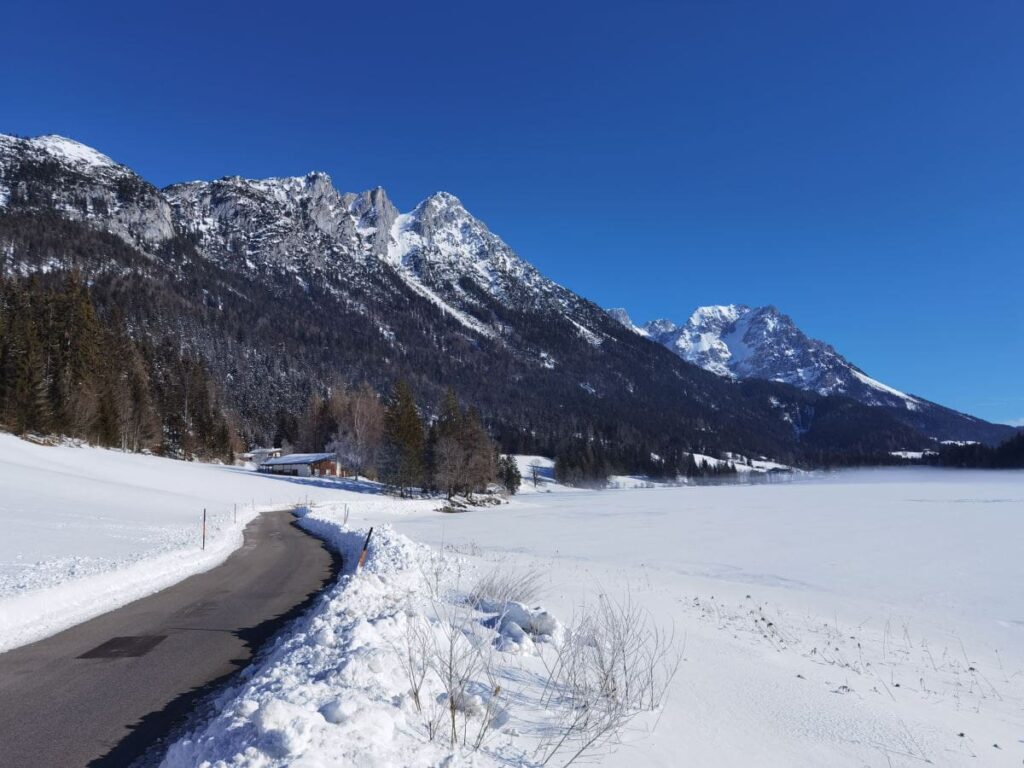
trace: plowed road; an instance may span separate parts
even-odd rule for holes
[[[14,768],[73,768],[77,766],[126,766],[159,742],[192,711],[196,703],[248,663],[259,645],[299,612],[335,574],[340,564],[321,542],[298,528],[290,511],[264,513],[246,527],[244,545],[217,568],[189,578],[165,590],[30,645],[0,654],[0,766]]]

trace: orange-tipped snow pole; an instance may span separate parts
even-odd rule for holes
[[[358,562],[356,570],[357,574],[361,569],[365,562],[369,542],[373,532],[373,526],[369,530],[362,549]]]

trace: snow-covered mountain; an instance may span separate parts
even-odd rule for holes
[[[597,345],[616,327],[599,308],[542,275],[467,211],[459,199],[447,192],[436,192],[407,213],[400,213],[381,188],[358,193],[339,191],[326,173],[315,172],[299,177],[248,179],[237,177],[179,183],[159,191],[130,169],[80,143],[54,135],[27,139],[0,135],[0,208],[22,211],[55,211],[63,216],[101,228],[150,254],[180,234],[194,244],[201,255],[221,267],[267,281],[290,281],[307,289],[314,283],[369,313],[368,303],[394,293],[396,281],[429,302],[468,331],[489,338],[516,336],[507,312],[557,314],[587,343]],[[554,357],[541,348],[530,351],[548,367]]]
[[[26,139],[0,134],[0,208],[16,208],[20,210],[55,211],[67,218],[101,227],[144,249],[154,248],[174,235],[170,206],[158,190],[127,167],[119,164],[94,149],[64,137],[52,135]]]
[[[330,273],[342,267],[337,261],[371,253],[386,253],[386,243],[376,236],[381,229],[386,233],[397,212],[382,189],[355,194],[338,192],[327,173],[312,172],[303,177],[254,180],[230,177],[210,182],[200,181],[172,185],[164,190],[179,228],[193,238],[204,252],[236,268],[253,271],[270,268],[295,273]]]
[[[825,342],[809,337],[786,315],[773,306],[714,305],[697,308],[683,324],[660,318],[637,326],[623,309],[610,310],[610,314],[628,327],[668,348],[684,359],[720,376],[733,379],[760,379],[781,382],[826,396],[840,395],[854,399],[866,405],[891,409],[903,420],[939,439],[948,439],[952,433],[976,432],[976,425],[986,423],[900,391],[872,378]]]
[[[669,348],[685,359],[721,376],[736,378],[758,378],[782,382],[824,395],[845,395],[870,405],[888,405],[914,410],[920,405],[919,400],[873,379],[843,357],[829,344],[809,337],[787,316],[773,306],[751,307],[740,305],[699,306],[682,326],[665,319],[651,321],[638,328],[639,332]]]
[[[173,185],[163,190],[173,209],[175,224],[197,242],[201,250],[235,269],[256,273],[272,270],[305,281],[314,276],[336,286],[340,282],[351,283],[361,271],[389,272],[471,332],[490,337],[506,332],[493,307],[554,311],[569,316],[588,340],[602,339],[603,313],[568,290],[544,277],[466,210],[459,199],[447,192],[436,192],[407,213],[400,213],[381,188],[359,193],[340,192],[325,173],[313,172],[304,177],[251,180],[234,177]]]
[[[325,173],[255,180],[236,177],[181,183],[158,190],[129,168],[86,146],[54,135],[30,139],[0,136],[0,213],[8,214],[0,233],[4,267],[22,275],[86,270],[94,292],[126,315],[134,333],[198,352],[226,390],[243,423],[269,429],[280,410],[301,407],[310,392],[341,376],[350,381],[368,380],[383,391],[399,376],[412,377],[428,399],[450,386],[490,415],[527,450],[549,450],[568,435],[583,435],[595,429],[649,445],[691,445],[705,453],[719,448],[795,461],[820,431],[830,451],[849,440],[858,450],[912,447],[925,438],[875,413],[868,429],[849,408],[818,401],[796,390],[756,385],[759,376],[825,394],[872,392],[878,402],[899,402],[906,411],[917,401],[873,382],[823,344],[810,341],[775,311],[735,308],[695,315],[683,329],[663,320],[630,332],[600,307],[540,274],[449,193],[435,193],[403,214],[380,188],[357,193],[339,190]],[[132,248],[126,251],[81,235],[88,247],[68,248],[75,231],[53,234],[53,216],[114,235]],[[747,382],[739,387],[688,363]],[[680,356],[672,355],[642,336],[658,339]],[[873,436],[865,441],[856,433],[866,428]]]

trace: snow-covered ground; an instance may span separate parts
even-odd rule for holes
[[[548,669],[579,616],[605,599],[643,607],[651,624],[673,629],[684,657],[663,707],[632,720],[618,744],[597,753],[608,766],[1020,766],[1024,754],[1024,473],[948,472],[923,468],[852,472],[779,484],[658,488],[613,492],[566,491],[547,477],[506,505],[441,515],[432,501],[403,501],[370,493],[372,486],[262,477],[241,471],[89,449],[39,447],[0,435],[0,637],[12,642],[12,602],[48,608],[59,595],[91,594],[90,611],[110,602],[92,582],[138,576],[143,591],[214,563],[236,545],[245,516],[230,522],[234,503],[265,508],[308,498],[313,503],[302,524],[347,553],[348,573],[219,700],[214,716],[183,735],[168,754],[167,766],[537,764],[566,709],[549,694]],[[471,744],[484,714],[494,723],[480,751],[448,761],[451,750],[443,734],[429,740],[425,718],[415,707],[402,661],[413,635],[442,644],[451,625],[486,653],[457,709]],[[500,610],[484,601],[471,610],[462,600],[481,576],[496,571],[539,575],[540,597]],[[198,520],[204,505],[211,513],[211,557],[197,553]],[[365,573],[350,573],[365,530],[376,526]],[[421,710],[444,707],[438,680],[427,674]],[[563,750],[547,764],[561,766],[570,755]],[[73,620],[83,613],[70,599]]]
[[[1011,766],[1024,761],[1024,579],[1024,473],[953,473],[916,469],[843,473],[822,480],[758,486],[730,486],[524,495],[508,505],[448,515],[353,505],[349,527],[391,525],[370,559],[372,574],[347,578],[298,632],[282,642],[247,682],[220,701],[221,715],[179,742],[167,765],[194,765],[204,758],[230,765],[344,764],[437,765],[447,753],[441,737],[431,743],[410,699],[401,663],[410,615],[446,615],[451,607],[410,609],[409,594],[421,594],[433,568],[428,551],[411,549],[411,539],[444,551],[466,585],[494,569],[541,573],[545,614],[564,625],[603,595],[633,601],[684,641],[684,659],[662,711],[637,717],[616,747],[599,753],[603,765],[788,766]],[[482,641],[499,648],[499,678],[511,687],[484,753],[472,755],[477,764],[535,764],[557,708],[540,707],[550,645],[543,641],[509,648],[506,636],[484,632]],[[306,524],[338,537],[339,511],[318,504]],[[350,550],[361,542],[361,532],[348,535]],[[486,701],[487,677],[480,675],[481,700]],[[471,630],[480,638],[483,616]]]

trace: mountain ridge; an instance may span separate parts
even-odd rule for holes
[[[437,192],[406,213],[399,212],[381,187],[357,193],[339,191],[325,172],[252,181],[235,176],[176,184],[158,190],[125,166],[88,165],[45,154],[36,143],[5,137],[0,143],[0,201],[9,225],[5,272],[53,278],[59,270],[87,269],[101,302],[124,313],[135,333],[166,339],[201,356],[225,387],[243,432],[252,440],[269,439],[280,411],[301,409],[304,399],[339,375],[386,390],[398,375],[410,378],[429,403],[449,385],[487,414],[507,450],[551,451],[564,439],[598,439],[630,446],[638,465],[648,453],[667,454],[685,449],[730,450],[796,462],[836,451],[880,451],[926,445],[929,439],[904,423],[862,413],[858,406],[768,383],[724,381],[630,331],[595,304],[545,277],[467,211],[454,194]],[[40,262],[40,217],[52,216],[111,233],[139,251],[137,256],[83,252],[74,258],[49,239],[50,262]],[[64,240],[86,237],[64,224]]]

